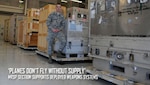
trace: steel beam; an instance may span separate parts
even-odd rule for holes
[[[24,13],[23,8],[16,7],[12,6],[0,5],[0,11],[6,12],[19,13],[23,13],[23,11]]]

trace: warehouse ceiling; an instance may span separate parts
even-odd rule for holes
[[[12,15],[14,13],[23,13],[23,8],[16,7],[12,6],[2,5],[0,5],[0,14],[8,15]]]
[[[12,15],[10,14],[15,13],[23,13],[24,11],[24,3],[21,3],[23,1],[24,2],[24,0],[10,0],[12,1],[8,0],[0,0],[0,14]],[[26,7],[31,8],[40,8],[48,4],[57,4],[55,3],[60,2],[63,0],[28,0],[28,5],[27,3],[28,6]],[[72,7],[72,6],[84,8],[87,8],[88,5],[87,4],[88,0],[72,0],[75,1],[82,1],[82,3],[76,3],[69,5],[71,4],[64,3],[62,2],[62,5],[68,7]],[[69,1],[71,0],[66,0]]]

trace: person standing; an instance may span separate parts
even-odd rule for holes
[[[58,53],[62,53],[64,46],[65,48],[66,40],[64,33],[63,35],[63,31],[65,28],[65,19],[63,15],[63,11],[60,4],[57,4],[56,7],[56,11],[51,13],[48,17],[47,21],[46,22],[48,29],[48,34],[47,38],[48,44],[48,52],[49,58],[48,63],[53,63],[52,56],[53,51],[54,51],[53,47],[55,39],[56,37],[61,43],[61,44],[59,48]]]

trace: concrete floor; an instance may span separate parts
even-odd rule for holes
[[[93,64],[90,63],[74,63],[70,64],[60,65],[56,63],[52,64],[48,64],[47,62],[47,58],[42,57],[38,55],[33,51],[31,51],[23,50],[14,45],[12,45],[8,43],[4,42],[1,39],[0,44],[0,85],[115,85],[110,83],[109,83],[103,80],[93,80],[95,81],[89,80],[8,80],[8,68],[51,68],[56,67],[54,68],[61,67],[86,67]]]

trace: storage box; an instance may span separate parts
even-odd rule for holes
[[[33,32],[25,34],[24,38],[25,37],[24,43],[23,41],[23,46],[28,47],[36,47],[37,45],[37,43],[38,39],[37,41],[38,37],[38,33],[37,32]]]
[[[38,50],[42,52],[47,53],[48,45],[46,37],[47,37],[47,34],[38,34]]]
[[[27,33],[34,32],[38,32],[39,26],[39,21],[35,21],[31,22],[27,22],[27,27],[28,25],[27,29]]]
[[[20,20],[20,24],[18,28],[18,39],[17,44],[22,46],[25,47],[34,47],[32,46],[36,47],[37,45],[37,43],[38,39],[37,41],[38,37],[38,32],[32,32],[34,31],[28,32],[29,31],[28,27],[28,23],[26,18],[25,20],[21,21]]]
[[[33,8],[29,9],[27,11],[27,17],[31,17],[35,19],[39,19],[39,9]]]
[[[47,52],[47,48],[48,48],[47,44],[48,46],[47,41],[47,29],[48,29],[46,25],[46,20],[45,22],[41,22],[39,25],[39,29],[38,40],[38,50],[44,52],[48,53]]]
[[[17,44],[17,29],[19,24],[19,20],[20,21],[24,19],[24,16],[23,15],[15,14],[11,16],[10,21],[9,35],[9,40],[11,44]]]
[[[10,37],[9,33],[10,23],[10,19],[6,19],[4,23],[4,41],[8,42],[9,40],[9,35]]]
[[[24,25],[25,21],[23,20],[19,22],[18,30],[17,35],[17,44],[22,45],[23,45],[23,40],[24,30],[25,32],[24,27],[25,29]]]

